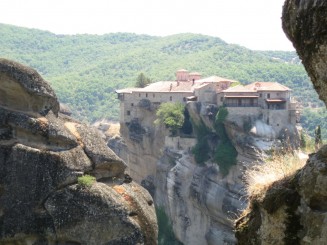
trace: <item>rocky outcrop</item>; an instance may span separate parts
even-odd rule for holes
[[[236,223],[236,235],[239,244],[326,244],[327,238],[326,232],[327,228],[327,193],[326,189],[327,179],[327,145],[324,145],[317,153],[311,154],[305,166],[291,176],[277,181],[262,194],[255,196],[250,196],[250,202],[248,207],[240,218]],[[321,99],[327,104],[327,20],[326,16],[327,6],[327,1],[317,0],[287,0],[284,5],[282,18],[284,31],[292,42],[298,53]]]
[[[157,225],[153,202],[151,197],[147,191],[135,183],[125,173],[126,164],[111,150],[107,146],[97,131],[59,112],[59,104],[54,92],[45,80],[34,70],[11,61],[0,59],[0,244],[114,244],[157,244]],[[85,174],[94,175],[97,181],[87,186],[78,183],[78,178]]]
[[[323,0],[287,0],[284,5],[282,19],[283,28],[287,36],[292,42],[301,60],[313,83],[314,87],[318,93],[321,100],[327,105],[327,72],[326,68],[327,56],[327,30],[326,32],[327,20],[326,14],[327,8],[327,2]]]
[[[236,221],[236,236],[238,240],[238,244],[326,244],[327,238],[326,229],[327,209],[327,193],[326,189],[327,179],[327,166],[326,162],[327,156],[327,147],[325,144],[316,154],[312,154],[303,169],[300,170],[290,177],[278,180],[265,192],[255,196],[250,196],[250,204],[241,217]]]
[[[275,141],[254,133],[249,134],[237,125],[230,122],[226,123],[227,132],[238,151],[238,164],[231,168],[228,175],[224,177],[216,163],[209,161],[201,165],[196,163],[191,149],[194,145],[182,142],[190,142],[190,136],[196,142],[195,135],[190,135],[186,138],[180,137],[168,137],[170,132],[162,126],[152,124],[155,119],[154,111],[138,106],[138,119],[126,124],[121,124],[121,137],[116,136],[108,141],[109,146],[127,162],[130,175],[150,192],[154,199],[156,206],[163,208],[171,221],[173,230],[177,239],[184,244],[191,245],[201,244],[205,245],[236,244],[233,228],[233,220],[246,205],[242,173],[248,165],[259,160],[259,151],[269,149]],[[212,113],[216,113],[217,109],[207,105],[204,106],[200,103],[192,102],[186,105],[193,123],[203,122],[209,131],[214,130]],[[215,140],[213,138],[211,143],[213,148]],[[173,142],[179,142],[173,147]]]

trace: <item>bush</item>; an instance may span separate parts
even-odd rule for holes
[[[78,180],[78,185],[79,185],[83,187],[90,188],[96,180],[96,178],[90,175],[86,175],[88,174],[78,177],[77,182]]]
[[[230,141],[226,141],[221,143],[217,146],[216,151],[214,157],[215,162],[219,165],[220,170],[223,176],[226,176],[228,173],[230,168],[237,163],[236,156],[237,158],[237,152],[236,150]]]
[[[197,138],[197,142],[193,149],[192,150],[192,154],[193,152],[196,163],[201,165],[206,161],[209,159],[209,155],[210,149],[207,139],[210,132],[202,121],[201,121],[199,125],[194,124]]]
[[[230,168],[237,163],[237,152],[229,138],[226,131],[224,124],[225,119],[226,119],[228,114],[228,110],[224,107],[221,107],[218,112],[216,116],[215,125],[215,129],[221,141],[216,148],[214,156],[214,160],[219,166],[221,172],[224,177],[228,174]]]
[[[183,104],[179,103],[172,103],[168,102],[166,103],[162,103],[158,109],[156,113],[157,117],[159,117],[155,120],[155,124],[160,124],[160,123],[164,125],[171,130],[172,135],[176,135],[178,129],[179,129],[183,126],[184,122],[184,111],[185,107]]]
[[[156,207],[156,212],[158,223],[159,232],[158,233],[158,244],[161,245],[180,245],[183,243],[181,243],[175,238],[175,234],[174,234],[171,223],[163,208],[162,207],[158,207],[157,209]]]

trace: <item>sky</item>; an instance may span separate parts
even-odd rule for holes
[[[181,33],[198,33],[218,37],[229,43],[238,44],[254,50],[294,50],[293,46],[282,31],[281,22],[281,13],[284,0],[5,0],[0,2],[1,13],[0,18],[0,23],[10,24],[18,26],[47,30],[57,34],[101,34],[119,32],[126,32],[159,36],[164,36]]]

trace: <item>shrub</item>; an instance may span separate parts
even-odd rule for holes
[[[203,122],[201,121],[199,125],[193,124],[195,129],[197,138],[197,142],[193,149],[192,150],[192,154],[193,152],[196,163],[201,165],[202,164],[209,159],[209,155],[210,149],[207,139],[210,132]]]
[[[220,107],[216,115],[215,122],[216,123],[222,123],[224,122],[228,115],[228,111],[226,107]]]
[[[228,173],[230,168],[237,163],[237,159],[236,161],[237,156],[237,152],[236,150],[230,141],[226,141],[221,143],[217,146],[216,151],[214,157],[214,161],[218,164],[221,172],[223,176],[226,176]]]
[[[221,107],[218,112],[216,116],[215,123],[215,130],[218,135],[220,139],[220,142],[215,149],[214,160],[218,165],[223,176],[226,176],[228,173],[230,168],[237,163],[237,152],[229,138],[226,131],[224,124],[224,122],[228,115],[228,111],[225,107]]]
[[[168,102],[166,103],[162,103],[158,109],[156,113],[157,117],[159,117],[155,120],[155,124],[160,124],[160,123],[164,125],[171,130],[172,135],[176,135],[178,129],[179,129],[183,126],[184,120],[184,111],[185,107],[183,104],[179,103],[174,103]]]
[[[184,122],[182,127],[181,130],[182,133],[185,134],[189,135],[193,133],[193,127],[191,122],[189,113],[186,107],[185,106],[184,113]]]
[[[81,176],[77,179],[79,185],[83,187],[90,188],[96,180],[96,178],[90,175],[86,175],[88,174]]]
[[[159,232],[158,233],[158,244],[161,245],[168,245],[166,244],[173,245],[181,245],[181,244],[175,237],[175,235],[173,231],[171,223],[168,217],[165,212],[164,208],[160,207],[158,207],[157,209],[156,207],[156,212],[158,223]]]

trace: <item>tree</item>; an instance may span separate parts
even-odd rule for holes
[[[315,130],[315,144],[316,150],[318,150],[322,144],[321,130],[320,125],[318,125]]]
[[[144,73],[140,73],[137,78],[137,80],[135,86],[141,88],[142,88],[146,86],[151,83],[151,79],[145,76]]]
[[[155,124],[162,124],[164,125],[171,130],[172,135],[176,135],[178,129],[179,129],[183,126],[184,120],[184,111],[185,107],[183,104],[179,103],[174,103],[168,102],[166,103],[162,103],[158,109],[156,113],[157,117],[159,117],[155,120]]]

